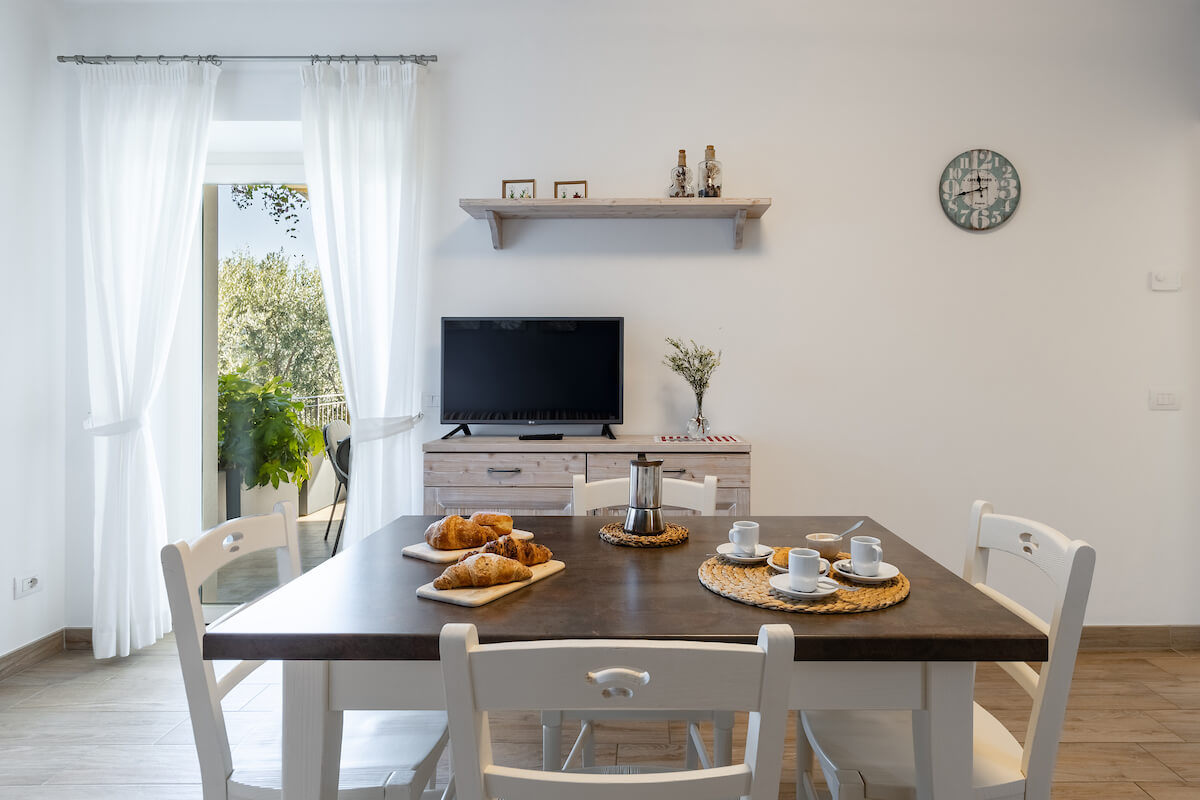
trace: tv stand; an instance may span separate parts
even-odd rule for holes
[[[717,476],[717,513],[745,517],[750,515],[751,443],[744,441],[656,441],[654,436],[625,433],[617,440],[602,436],[567,436],[559,440],[522,440],[515,436],[471,435],[423,443],[424,513],[433,515],[470,514],[476,511],[502,511],[517,517],[533,515],[569,515],[574,474],[585,474],[588,481],[630,477],[630,461],[643,453],[650,459],[663,460],[663,476],[699,482],[705,475]],[[684,516],[687,512],[671,509],[668,519]]]
[[[445,439],[450,439],[457,433],[462,431],[466,437],[472,435],[468,424],[464,423],[459,425],[449,432],[440,438]]]
[[[605,436],[610,439],[614,440],[617,438],[615,434],[612,430],[611,425],[606,423],[602,427],[601,432],[601,436]]]

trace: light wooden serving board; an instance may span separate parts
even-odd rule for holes
[[[478,607],[523,588],[550,575],[562,571],[565,567],[564,561],[553,560],[530,567],[533,576],[527,580],[476,588],[461,588],[442,590],[435,589],[432,581],[417,588],[416,593],[420,597],[468,607]]]
[[[451,550],[437,550],[423,541],[402,548],[402,555],[435,563],[450,563],[458,561],[462,554],[481,549],[477,547]],[[511,535],[515,539],[531,539],[535,536],[530,532],[514,528]]]

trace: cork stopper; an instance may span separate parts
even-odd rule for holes
[[[686,154],[684,149],[680,149],[678,152],[678,166],[682,167],[686,166]]]
[[[715,149],[713,145],[707,145],[705,151],[705,161],[715,161]]]

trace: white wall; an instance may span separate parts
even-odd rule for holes
[[[0,5],[0,50],[6,63],[0,74],[0,172],[5,184],[0,194],[0,287],[0,341],[4,342],[4,375],[0,392],[0,416],[5,422],[4,454],[0,461],[0,485],[5,486],[0,527],[0,655],[62,629],[64,616],[64,341],[63,196],[61,82],[67,77],[53,60],[60,11],[58,3],[35,0],[1,0]],[[19,600],[14,599],[13,578],[38,575],[43,589]]]
[[[436,53],[427,217],[424,387],[437,391],[436,323],[441,314],[618,314],[626,317],[626,432],[680,431],[690,406],[685,384],[661,365],[665,335],[690,337],[724,351],[705,410],[717,428],[752,439],[755,514],[868,514],[958,571],[970,501],[985,496],[1001,510],[1040,518],[1099,547],[1097,582],[1088,613],[1089,624],[1200,624],[1200,590],[1188,567],[1200,558],[1196,409],[1200,403],[1200,285],[1195,278],[1197,187],[1200,7],[1186,0],[1139,3],[1128,0],[1013,0],[997,13],[943,0],[778,3],[771,0],[572,3],[559,0],[413,0],[401,3],[89,3],[69,6],[65,51],[96,53]],[[543,197],[555,179],[588,179],[591,196],[660,196],[680,146],[695,160],[710,142],[725,165],[727,195],[774,198],[766,217],[747,226],[744,250],[730,250],[728,225],[704,221],[539,221],[506,225],[506,249],[493,252],[486,227],[457,209],[458,198],[495,196],[502,178],[536,177]],[[1003,229],[987,234],[964,233],[944,219],[934,191],[949,158],[972,147],[994,147],[1017,165],[1025,189],[1019,211]],[[294,119],[298,81],[228,65],[218,104],[221,119]],[[1185,272],[1184,292],[1152,295],[1146,287],[1151,268]],[[1173,414],[1146,410],[1151,386],[1178,390],[1184,409]],[[68,615],[78,624],[88,615],[82,593]],[[1153,593],[1131,590],[1150,576],[1158,582]],[[429,422],[424,439],[445,430]]]

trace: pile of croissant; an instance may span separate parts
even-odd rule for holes
[[[435,589],[448,589],[464,587],[484,587],[532,578],[530,566],[549,561],[553,555],[549,548],[525,539],[516,539],[511,536],[512,518],[508,515],[478,512],[468,520],[454,514],[431,525],[425,533],[426,543],[437,549],[460,549],[476,547],[481,548],[462,555],[458,562],[448,567],[433,583]]]

